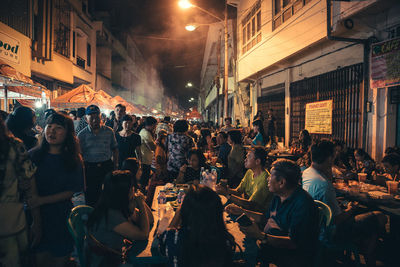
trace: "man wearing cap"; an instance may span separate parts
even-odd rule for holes
[[[114,112],[115,116],[113,119],[109,120],[106,122],[106,126],[107,126],[113,129],[114,133],[119,132],[122,130],[122,119],[126,114],[126,106],[125,106],[121,104],[116,104]]]
[[[95,105],[91,105],[87,107],[85,114],[88,126],[79,132],[78,137],[80,144],[81,150],[85,165],[86,183],[86,199],[88,205],[93,206],[98,200],[101,190],[101,185],[103,184],[106,174],[118,168],[118,147],[113,130],[109,126],[101,125],[100,114],[100,109]]]

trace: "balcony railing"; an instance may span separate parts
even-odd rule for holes
[[[78,66],[84,69],[85,69],[85,62],[86,64],[85,60],[78,56],[77,59],[77,64],[76,62],[77,66]]]

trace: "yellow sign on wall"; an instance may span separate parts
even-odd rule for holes
[[[322,101],[310,103],[306,104],[305,127],[305,129],[309,131],[309,133],[318,134],[332,134],[332,116],[333,100],[325,100],[327,101]]]

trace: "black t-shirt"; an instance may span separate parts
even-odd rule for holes
[[[191,167],[187,167],[186,170],[184,177],[184,179],[185,183],[190,182],[194,180],[200,180],[200,169],[196,170],[195,169]]]
[[[267,128],[269,132],[273,132],[275,129],[275,124],[276,118],[272,115],[270,115],[269,117],[268,115]]]
[[[116,136],[116,140],[118,144],[119,154],[119,166],[121,166],[123,161],[128,158],[131,157],[136,157],[135,151],[136,147],[140,146],[141,144],[141,138],[138,134],[134,133],[133,132],[130,136],[124,137],[120,136],[119,132],[114,136]]]

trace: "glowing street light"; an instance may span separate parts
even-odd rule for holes
[[[183,9],[187,9],[193,7],[193,5],[187,0],[180,0],[178,3],[179,6]]]
[[[193,96],[190,100],[194,101],[194,100]]]
[[[185,28],[187,31],[192,31],[196,30],[197,26],[198,25],[190,24],[188,25],[186,25]]]
[[[187,87],[193,87],[193,84],[190,82],[188,82],[187,85]]]

